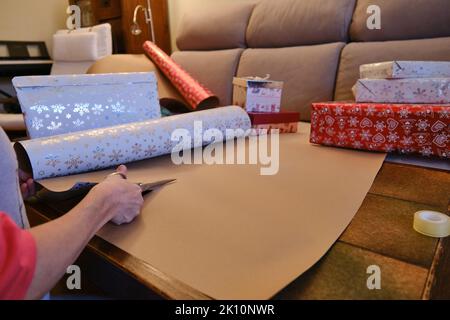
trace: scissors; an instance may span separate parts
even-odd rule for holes
[[[82,182],[74,185],[70,190],[59,192],[54,192],[47,189],[38,183],[36,183],[37,191],[36,197],[42,199],[47,199],[52,200],[63,201],[86,195],[97,183],[90,183]],[[166,179],[158,181],[149,183],[136,183],[141,189],[142,194],[144,195],[158,188],[173,182],[177,179]]]
[[[137,185],[140,187],[143,194],[146,194],[158,188],[173,182],[177,180],[175,179],[164,179],[166,180],[155,181],[157,182],[148,183],[142,184],[144,183],[138,183]]]

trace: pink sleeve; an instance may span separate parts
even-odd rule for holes
[[[34,238],[28,231],[20,229],[6,214],[0,212],[0,300],[16,300],[24,298],[31,283],[35,271],[37,255],[37,250]]]

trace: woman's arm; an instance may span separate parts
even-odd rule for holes
[[[140,212],[143,202],[140,187],[125,180],[116,175],[108,177],[105,181],[95,186],[82,202],[64,216],[30,230],[35,240],[37,249],[37,261],[34,276],[26,296],[27,300],[40,298],[53,287],[66,271],[67,267],[73,263],[90,240],[101,227],[112,219],[116,222],[123,223],[131,222]],[[117,171],[126,174],[126,166],[120,166]]]

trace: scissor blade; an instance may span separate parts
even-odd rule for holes
[[[170,183],[176,181],[176,179],[165,179],[167,180],[163,180],[151,183],[143,184],[139,184],[141,188],[142,192],[147,192],[152,191],[157,188]]]

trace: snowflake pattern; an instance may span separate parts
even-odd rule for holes
[[[89,103],[76,103],[75,105],[75,109],[74,107],[73,112],[79,114],[79,116],[83,116],[85,114],[89,113]]]
[[[67,169],[68,170],[74,169],[78,169],[78,168],[83,162],[84,161],[80,160],[80,156],[69,155],[69,159],[66,161],[65,162]]]
[[[430,148],[432,147],[428,147],[424,146],[421,150],[420,152],[422,155],[423,156],[428,157],[432,155],[433,153],[432,149]]]
[[[394,80],[388,79],[362,79],[357,82],[355,96],[357,102],[378,103],[386,104],[389,103],[395,103],[404,104],[408,103],[417,104],[441,104],[450,102],[450,79],[443,77],[433,77],[435,78],[412,79],[398,79]]]
[[[102,148],[98,146],[97,146],[95,150],[93,152],[93,159],[99,161],[103,159],[105,157],[104,148]]]
[[[387,138],[389,142],[394,142],[392,143],[398,142],[396,141],[400,139],[399,135],[395,132],[391,132],[389,133]]]
[[[95,115],[100,115],[102,114],[104,110],[102,104],[95,104],[93,108],[92,106],[92,113]]]
[[[367,141],[369,141],[372,136],[373,136],[370,132],[369,130],[362,130],[362,132],[360,134],[361,139]]]
[[[60,104],[55,104],[57,105],[52,105],[51,108],[52,109],[54,113],[62,114],[65,109],[65,107],[64,106]]]
[[[418,129],[418,130],[422,131],[426,131],[429,126],[430,128],[430,123],[429,125],[428,120],[419,119],[419,120],[416,125]]]
[[[337,106],[334,111],[335,115],[338,116],[342,116],[344,111],[343,112],[343,108],[341,106]]]
[[[441,119],[449,119],[450,117],[450,108],[448,107],[444,107],[440,110],[439,117]]]
[[[112,112],[115,113],[124,113],[125,111],[125,106],[121,104],[118,102],[115,104],[111,105]]]
[[[375,128],[377,132],[381,132],[384,131],[385,127],[386,129],[386,125],[385,123],[381,121],[377,121],[375,125]]]
[[[79,119],[76,119],[76,120],[72,122],[75,127],[79,127],[83,126],[85,122]]]
[[[410,111],[406,108],[401,108],[399,112],[400,117],[403,118],[408,118],[409,114],[410,116]]]
[[[450,106],[445,107],[429,105],[392,105],[368,103],[317,103],[313,105],[312,113],[314,117],[314,122],[311,127],[312,142],[325,145],[386,152],[419,153],[425,156],[434,155],[450,159],[449,149],[450,125],[444,119],[450,118]],[[333,109],[338,106],[344,110],[343,114],[349,116],[343,129],[340,120],[343,116],[336,116]],[[363,112],[354,112],[359,107]],[[334,135],[329,134],[335,131],[339,132]],[[327,110],[326,114],[323,109]]]
[[[60,163],[61,163],[58,156],[50,154],[51,155],[46,156],[45,158],[46,162],[45,164],[54,168]]]
[[[349,118],[348,122],[351,127],[357,127],[359,123],[359,122],[358,118],[354,117],[350,117],[350,120]]]
[[[131,150],[132,148],[132,153],[136,155],[140,153],[141,153],[142,149],[142,145],[138,143],[134,143],[136,144],[132,145]]]
[[[34,105],[36,106],[32,106],[31,105],[30,110],[36,111],[39,114],[41,114],[46,111],[49,111],[49,108],[47,106],[43,105]]]
[[[61,129],[62,124],[61,122],[57,122],[57,123],[53,121],[52,120],[49,126],[47,126],[47,128],[48,130],[55,131],[59,129],[60,127]]]
[[[35,130],[39,131],[44,126],[43,123],[43,119],[40,119],[36,117],[35,116],[32,120],[32,126]]]
[[[120,149],[118,150],[113,149],[109,155],[107,156],[109,157],[111,162],[119,162],[122,157],[124,156],[121,150]]]

